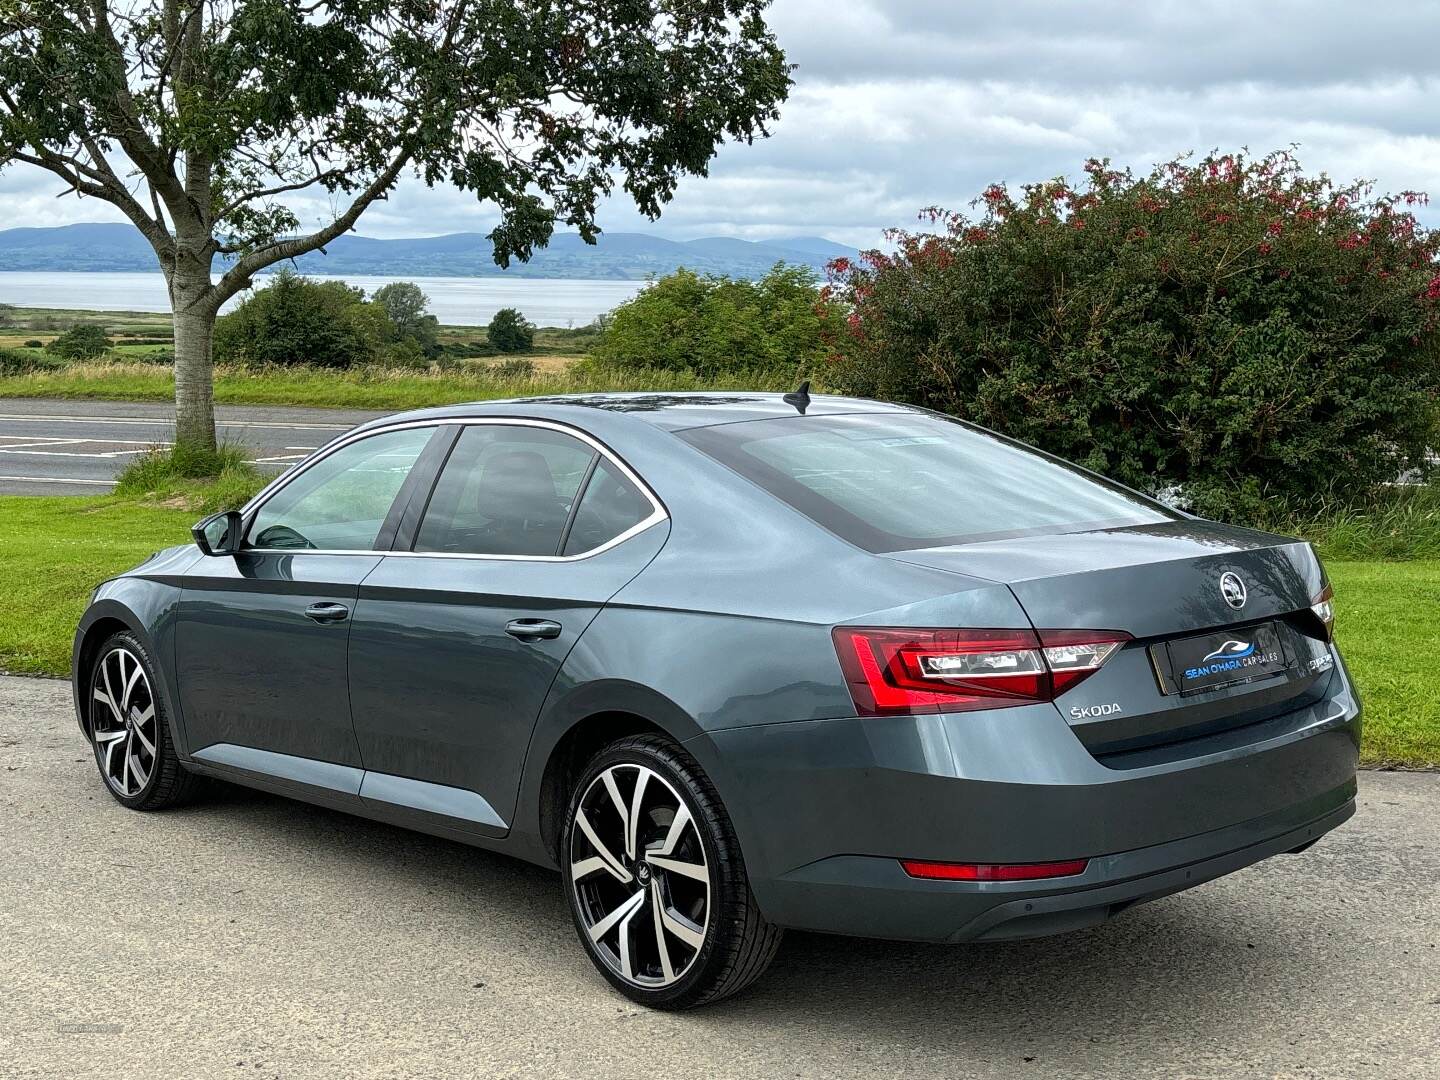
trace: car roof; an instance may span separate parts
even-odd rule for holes
[[[745,421],[796,416],[800,410],[786,401],[782,392],[697,391],[693,392],[647,392],[556,395],[469,402],[403,413],[404,420],[443,418],[500,416],[522,416],[577,421],[575,409],[592,409],[625,416],[671,431]],[[859,398],[816,394],[810,396],[804,415],[815,416],[885,412],[916,412],[912,407]],[[402,417],[391,416],[375,423],[391,423]]]

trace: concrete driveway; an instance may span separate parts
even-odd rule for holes
[[[74,723],[64,682],[0,678],[0,1075],[7,1077],[310,1077],[511,1076],[642,1077],[1440,1077],[1440,775],[1364,774],[1359,815],[1304,856],[1284,857],[1131,912],[1103,928],[1036,942],[929,948],[792,933],[767,977],[742,998],[689,1015],[648,1014],[613,994],[591,970],[574,939],[557,876],[507,858],[236,788],[222,788],[196,807],[158,815],[126,812],[106,794]]]

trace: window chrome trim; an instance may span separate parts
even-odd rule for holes
[[[580,561],[607,551],[670,517],[665,506],[645,481],[609,448],[587,432],[560,422],[523,417],[447,417],[403,422],[352,432],[338,438],[302,463],[280,474],[241,508],[245,531],[249,529],[253,514],[291,482],[334,452],[369,437],[412,428],[455,426],[510,426],[543,428],[576,438],[617,468],[641,493],[651,505],[651,513],[631,527],[597,547],[572,555],[518,555],[451,552],[426,552],[368,549],[242,548],[245,554],[312,555],[360,555],[407,558],[566,563]],[[577,490],[576,499],[585,493]]]

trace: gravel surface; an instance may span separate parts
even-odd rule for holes
[[[1440,1077],[1440,775],[1363,774],[1359,815],[1306,854],[1283,857],[1132,911],[1100,929],[1025,943],[930,947],[790,934],[768,976],[743,997],[693,1014],[649,1014],[611,993],[576,944],[556,875],[498,855],[229,786],[189,809],[157,814],[130,813],[107,796],[74,721],[65,682],[0,677],[0,848],[6,864],[0,906],[0,1077],[407,1077],[411,1076],[742,1077]]]

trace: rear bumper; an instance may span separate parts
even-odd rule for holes
[[[1083,875],[1046,882],[986,883],[926,881],[910,878],[895,859],[839,855],[788,875],[777,891],[784,898],[775,914],[778,922],[795,927],[871,937],[954,942],[1038,937],[1098,925],[1126,908],[1204,883],[1275,855],[1303,848],[1347,820],[1354,812],[1353,784],[1320,801],[1340,803],[1310,822],[1280,831],[1284,819],[1257,821],[1164,845],[1092,859]]]
[[[860,718],[736,729],[708,734],[724,783],[721,789],[738,830],[756,898],[768,919],[783,926],[872,937],[952,941],[1038,936],[1096,924],[1129,906],[1201,883],[1279,853],[1306,846],[1353,814],[1360,725],[1360,706],[1341,668],[1323,700],[1255,726],[1248,743],[1231,734],[1211,745],[1197,740],[1192,757],[1126,769],[1107,768],[1088,753],[1052,706],[944,716]],[[1058,861],[1089,858],[1084,874],[1049,881],[957,882],[913,879],[902,870],[898,859],[997,863]]]

